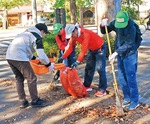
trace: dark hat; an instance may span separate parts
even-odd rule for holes
[[[48,31],[48,29],[46,25],[42,23],[39,23],[34,26],[41,31],[42,29],[46,34],[51,32]]]

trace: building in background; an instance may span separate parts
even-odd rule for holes
[[[32,21],[32,8],[33,7],[29,6],[23,5],[25,6],[16,7],[9,10],[8,11],[8,26],[17,26],[15,25],[22,26],[31,26],[33,24]],[[42,23],[46,23],[47,25],[51,23],[50,18],[45,15],[49,15],[55,11],[47,4],[48,5],[38,5],[37,8],[37,21],[39,21],[39,23],[42,16],[43,20],[46,20]],[[3,16],[3,11],[0,11],[0,15]]]

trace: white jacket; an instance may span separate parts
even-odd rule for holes
[[[42,42],[42,35],[40,31],[41,30],[39,30],[35,27],[31,27],[29,28],[24,32],[20,34],[19,33],[11,43],[8,48],[6,54],[6,59],[8,60],[25,61],[30,61],[32,59],[34,51],[35,52],[37,52],[37,54],[41,62],[46,65],[49,64],[49,60],[46,54],[45,54]],[[37,38],[30,32],[33,32],[37,34],[41,37],[40,44],[41,45],[40,47],[39,44],[37,48],[37,42],[36,43]]]

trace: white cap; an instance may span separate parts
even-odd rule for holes
[[[73,24],[67,24],[65,28],[66,35],[66,39],[67,39],[71,38],[73,30],[75,29],[75,25]]]

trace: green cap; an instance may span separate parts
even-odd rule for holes
[[[53,30],[52,34],[57,34],[62,28],[63,27],[62,24],[58,23],[57,23],[53,25]]]
[[[128,12],[123,11],[119,11],[116,16],[115,25],[116,28],[125,28],[128,24],[129,17],[127,13]]]

